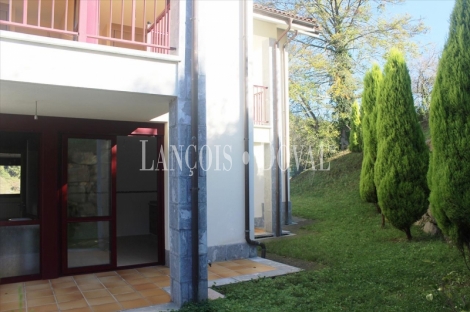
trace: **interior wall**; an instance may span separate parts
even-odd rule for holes
[[[117,229],[117,236],[122,236],[145,235],[150,233],[149,226],[150,222],[156,222],[156,220],[150,220],[149,201],[157,201],[157,176],[156,171],[152,170],[143,171],[142,169],[151,169],[153,163],[157,163],[157,141],[155,137],[135,136],[121,136],[117,138],[117,166],[116,185]],[[146,140],[145,147],[145,168],[143,166],[143,140]]]

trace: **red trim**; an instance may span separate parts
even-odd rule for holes
[[[1,279],[0,284],[39,279],[52,279],[61,276],[61,255],[62,250],[60,240],[60,233],[63,233],[63,229],[59,230],[61,211],[61,194],[66,185],[61,186],[60,182],[62,178],[59,165],[63,156],[60,149],[61,145],[61,135],[69,134],[80,135],[90,135],[94,137],[98,135],[116,136],[123,135],[129,135],[137,129],[141,128],[154,129],[153,135],[164,136],[164,124],[144,122],[134,122],[48,117],[40,116],[38,120],[34,120],[33,116],[6,114],[0,114],[0,131],[13,132],[34,133],[39,136],[39,184],[38,213],[40,217],[41,269],[41,275]],[[100,266],[70,270],[70,274],[108,270]],[[162,236],[163,243],[161,244],[163,251],[161,260],[164,264],[164,236]],[[163,195],[164,186],[163,177],[159,186],[163,190],[158,192]],[[162,226],[164,235],[164,222],[162,218]],[[18,221],[14,225],[20,225]],[[138,267],[149,265],[145,264]]]
[[[165,191],[164,182],[165,184],[164,176],[163,165],[164,164],[160,163],[157,168],[157,188],[158,216],[159,223],[157,229],[159,229],[158,234],[158,264],[165,265],[165,213],[165,204],[164,189]],[[157,158],[158,160],[160,150],[164,147],[164,135],[157,135]]]
[[[0,226],[13,226],[30,225],[39,225],[40,223],[40,221],[38,220],[29,220],[27,221],[0,221]]]
[[[0,281],[0,285],[5,284],[16,283],[29,281],[34,280],[39,280],[41,279],[41,275],[40,274],[36,274],[34,275],[30,275],[14,277],[1,278]]]
[[[116,203],[116,191],[115,187],[116,183],[115,179],[116,177],[116,136],[98,135],[62,135],[62,177],[61,181],[62,185],[62,216],[61,220],[62,232],[62,273],[66,274],[82,272],[87,272],[93,268],[111,269],[116,267]],[[67,192],[68,170],[68,139],[71,138],[103,140],[107,140],[111,142],[111,164],[110,162],[111,175],[110,213],[109,216],[83,217],[67,217]],[[110,255],[109,264],[103,265],[82,267],[78,268],[68,268],[68,250],[67,246],[68,228],[68,223],[80,223],[82,222],[109,222]]]

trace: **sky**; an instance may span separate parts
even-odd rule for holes
[[[451,13],[455,3],[455,0],[407,0],[405,3],[393,6],[389,6],[388,10],[390,13],[403,14],[407,13],[413,17],[418,18],[420,17],[424,19],[424,23],[429,29],[427,34],[419,37],[419,40],[423,43],[435,43],[438,51],[443,49],[449,28],[449,21]]]

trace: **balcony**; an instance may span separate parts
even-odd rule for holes
[[[32,35],[111,46],[163,54],[169,54],[170,49],[170,8],[168,0],[0,0],[0,30],[4,30]]]
[[[253,121],[255,126],[269,126],[269,112],[267,102],[267,91],[268,87],[256,85],[254,85],[253,94],[254,97],[253,102]]]

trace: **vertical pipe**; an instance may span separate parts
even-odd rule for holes
[[[65,0],[65,17],[64,30],[67,30],[68,29],[67,25],[68,27],[68,4],[69,0]]]
[[[192,51],[191,74],[192,85],[191,88],[191,127],[192,143],[195,147],[191,163],[196,164],[191,179],[191,208],[192,222],[191,227],[192,249],[192,281],[193,299],[197,302],[199,298],[199,215],[199,186],[198,157],[198,76],[199,72],[198,61],[198,33],[197,10],[197,0],[192,0]]]
[[[51,28],[54,29],[55,13],[55,0],[52,0],[52,8],[51,21],[52,19],[51,24]]]
[[[143,19],[142,36],[143,34],[142,42],[144,42],[144,44],[147,40],[146,41],[147,35],[146,16],[146,4],[147,0],[143,0]]]
[[[100,29],[101,13],[100,14],[101,6],[101,0],[96,0],[97,2],[97,7],[98,5],[97,12],[97,25],[96,29],[95,34],[100,35]]]
[[[37,24],[40,28],[40,23],[41,7],[41,0],[39,0],[38,3],[38,24]]]
[[[123,39],[123,32],[124,28],[123,30],[124,22],[124,0],[121,0],[121,39]]]
[[[135,18],[136,4],[135,0],[132,0],[132,10],[131,27],[131,41],[135,41]]]
[[[252,17],[249,15],[250,9],[247,4],[247,1],[241,1],[243,8],[243,46],[244,68],[244,103],[245,101],[244,110],[244,149],[245,153],[249,153],[250,149],[250,133],[249,129],[250,119],[250,110],[254,108],[249,104],[255,101],[253,96],[250,96],[249,90],[253,88],[249,71],[250,56],[252,40],[251,27],[248,26]],[[251,239],[250,234],[251,230],[250,225],[250,173],[249,162],[245,162],[244,169],[244,187],[245,225],[245,239],[247,243],[252,246],[261,247],[261,257],[266,258],[266,247],[264,243]]]
[[[109,18],[109,38],[112,38],[112,28],[113,12],[113,8],[112,4],[113,0],[108,0],[110,1]]]
[[[27,24],[27,14],[28,6],[28,2],[27,0],[23,0],[23,24]]]
[[[12,22],[12,11],[13,9],[12,4],[12,0],[9,0],[9,21]]]

